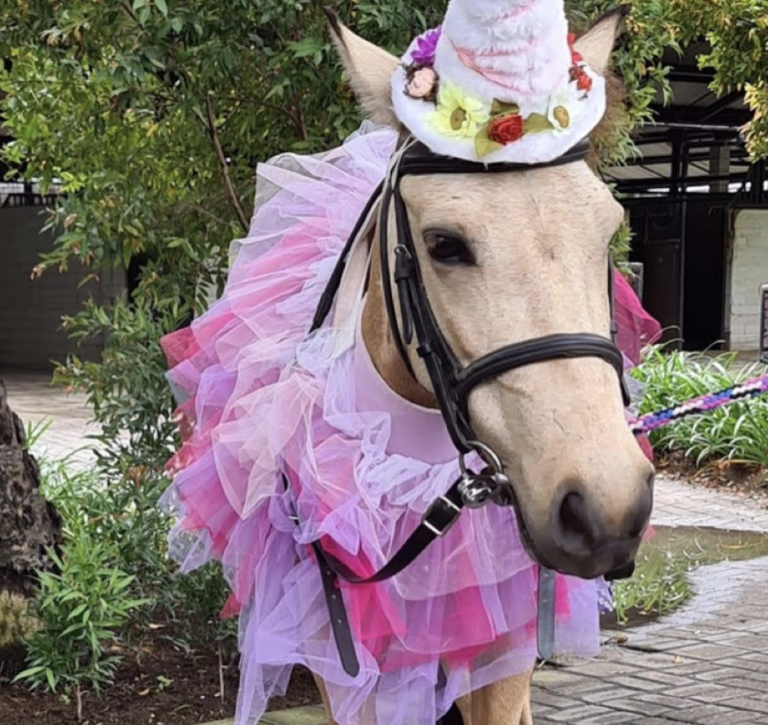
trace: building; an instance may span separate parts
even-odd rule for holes
[[[709,49],[704,42],[689,48],[682,58],[671,52],[664,62],[672,68],[669,76],[675,97],[671,106],[656,105],[657,123],[640,129],[635,140],[642,155],[624,167],[612,169],[605,176],[616,185],[627,208],[633,233],[632,261],[644,265],[644,303],[651,313],[665,325],[667,342],[686,349],[699,350],[715,347],[754,352],[758,347],[760,335],[760,287],[768,282],[768,199],[765,162],[750,165],[741,130],[751,117],[741,93],[735,92],[719,98],[709,90],[712,74],[697,67],[696,58]]]
[[[37,279],[32,279],[33,268],[39,264],[41,255],[52,250],[53,233],[43,231],[46,221],[46,206],[55,203],[55,196],[44,196],[29,185],[0,183],[0,370],[18,369],[51,371],[55,361],[63,361],[71,352],[85,359],[98,359],[104,340],[93,340],[82,346],[76,345],[62,328],[62,317],[76,314],[89,297],[101,303],[123,294],[125,289],[125,275],[119,270],[107,270],[98,281],[83,282],[87,274],[82,267],[72,264],[66,272],[57,273],[54,269]],[[0,166],[0,179],[5,175]]]

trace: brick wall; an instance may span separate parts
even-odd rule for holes
[[[730,346],[732,350],[753,351],[759,347],[760,303],[759,291],[762,285],[768,284],[768,210],[740,210],[735,212],[733,239],[731,253],[730,276],[728,308],[728,328],[730,332]]]
[[[110,271],[102,275],[101,283],[91,283],[79,288],[84,272],[74,264],[68,272],[60,274],[52,270],[33,282],[29,276],[39,261],[40,254],[52,250],[52,239],[50,233],[40,234],[45,221],[40,207],[22,207],[18,208],[0,208],[0,368],[50,369],[52,360],[61,361],[71,352],[91,360],[98,355],[101,347],[99,341],[77,349],[60,328],[62,316],[75,314],[82,306],[83,301],[91,297],[101,302],[123,294],[125,287],[124,273],[118,271]]]

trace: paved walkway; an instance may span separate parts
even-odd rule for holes
[[[739,563],[725,563],[692,573],[696,596],[682,611],[657,623],[616,638],[607,632],[602,657],[560,669],[547,669],[536,675],[534,693],[536,725],[768,725],[768,559]],[[64,457],[80,450],[74,460],[87,461],[87,434],[94,432],[83,398],[50,387],[43,376],[4,373],[12,406],[28,424],[50,419],[52,424],[41,444],[49,456]],[[768,509],[755,501],[688,485],[661,477],[658,482],[654,524],[668,526],[699,526],[768,533]],[[263,725],[322,725],[318,709],[272,714]]]
[[[62,388],[51,386],[51,376],[44,373],[2,370],[0,374],[7,387],[10,406],[22,420],[26,427],[42,425],[49,426],[35,449],[36,454],[56,460],[67,458],[76,465],[87,465],[94,459],[88,449],[93,445],[87,437],[98,432],[98,427],[90,422],[91,414],[84,396],[79,394],[67,394]]]

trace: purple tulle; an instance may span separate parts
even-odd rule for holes
[[[293,665],[303,664],[325,680],[336,720],[342,725],[433,725],[458,697],[501,679],[524,672],[535,664],[538,570],[522,547],[513,511],[492,507],[467,513],[449,534],[435,543],[410,569],[386,584],[343,588],[362,668],[354,680],[343,672],[332,636],[318,569],[309,544],[316,541],[361,574],[371,573],[386,562],[418,524],[428,505],[447,490],[457,475],[456,455],[439,414],[401,400],[380,380],[360,340],[338,351],[336,330],[328,326],[308,337],[311,320],[336,260],[368,198],[383,177],[397,134],[365,126],[339,149],[315,157],[281,156],[258,169],[257,208],[248,237],[235,245],[231,275],[223,298],[190,327],[163,340],[172,369],[168,376],[179,396],[184,444],[169,466],[176,476],[164,504],[179,517],[170,539],[171,553],[188,572],[214,559],[222,562],[233,593],[226,612],[240,615],[241,680],[236,725],[256,725],[272,696],[284,695]],[[557,577],[556,648],[562,654],[597,654],[599,647],[598,610],[604,584]],[[298,528],[290,517],[294,506],[302,523]],[[290,489],[283,488],[280,472],[288,474]]]

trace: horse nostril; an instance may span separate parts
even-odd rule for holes
[[[585,498],[579,493],[573,492],[566,495],[562,501],[559,512],[559,529],[560,546],[567,552],[574,552],[588,550],[593,548],[597,542],[597,533],[591,518]]]

